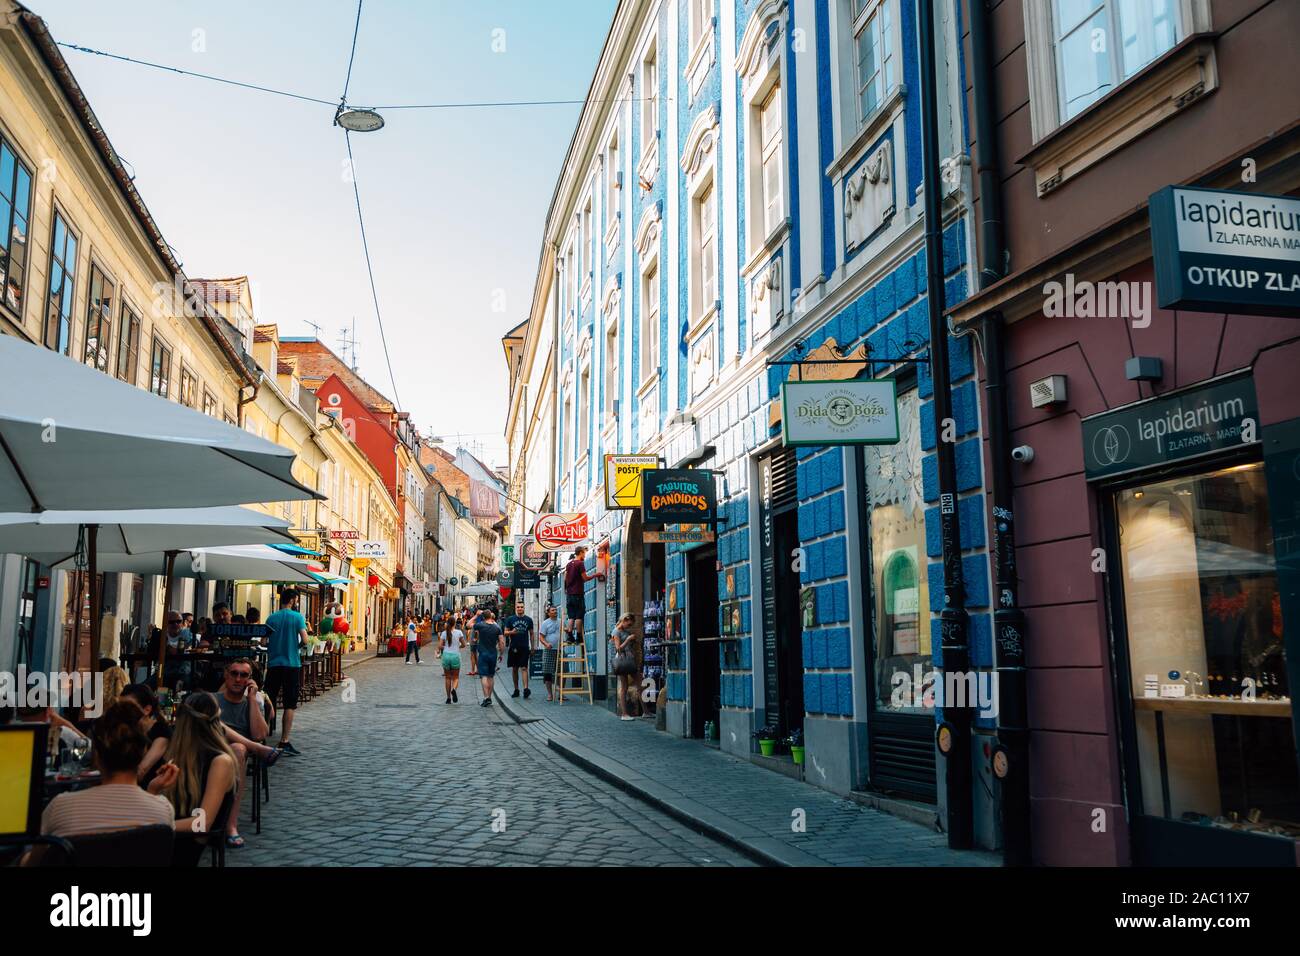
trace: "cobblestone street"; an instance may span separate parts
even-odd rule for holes
[[[339,687],[305,705],[296,718],[293,739],[303,756],[282,758],[272,772],[270,798],[260,836],[248,820],[247,799],[240,828],[248,846],[227,852],[227,866],[640,865],[710,866],[753,865],[745,857],[570,764],[498,708],[480,708],[479,680],[463,677],[459,705],[445,705],[440,667],[427,652],[422,666],[382,658],[351,666],[347,673],[356,680],[356,703],[344,703]],[[493,811],[505,811],[505,831],[493,832]]]
[[[300,709],[292,738],[303,756],[282,758],[272,772],[270,803],[265,806],[263,832],[256,835],[245,806],[240,827],[248,846],[227,852],[228,866],[251,865],[605,865],[744,866],[760,861],[799,865],[996,866],[994,854],[950,852],[942,835],[702,746],[657,732],[645,721],[625,725],[602,706],[546,704],[543,697],[509,700],[509,675],[499,682],[496,706],[482,709],[479,680],[462,677],[460,704],[444,705],[441,666],[426,652],[422,666],[381,657],[348,666],[348,674],[356,680],[356,703],[345,703],[339,687]],[[805,811],[806,832],[791,829],[792,809]],[[494,810],[504,810],[504,831],[493,830]]]

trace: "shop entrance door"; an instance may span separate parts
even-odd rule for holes
[[[803,667],[802,632],[799,606],[800,576],[789,556],[798,545],[797,503],[792,503],[777,510],[773,520],[776,582],[774,612],[777,631],[778,654],[777,659],[777,682],[780,705],[777,717],[778,732],[784,737],[794,730],[802,730],[804,723]]]
[[[687,552],[689,620],[688,629],[690,645],[689,663],[691,694],[690,716],[692,738],[704,738],[705,722],[712,721],[716,725],[719,719],[721,680],[718,612],[719,600],[716,565],[717,553],[715,546]]]

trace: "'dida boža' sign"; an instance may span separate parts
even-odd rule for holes
[[[782,387],[782,422],[783,442],[786,446],[862,444],[893,444],[899,441],[898,413],[895,383],[891,380],[854,380],[850,381],[786,381]]]
[[[1157,299],[1159,308],[1300,317],[1300,199],[1222,190],[1167,187],[1151,196],[1149,205]]]

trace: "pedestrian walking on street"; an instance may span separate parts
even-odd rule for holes
[[[491,610],[483,611],[473,628],[477,638],[478,660],[478,669],[483,691],[482,707],[491,706],[495,672],[499,654],[504,653],[505,647],[505,638],[502,629],[495,621],[495,615]]]
[[[466,643],[464,631],[457,627],[449,616],[443,619],[443,628],[439,641],[439,647],[446,691],[446,703],[458,702],[458,688],[461,662],[460,655]]]
[[[611,635],[615,653],[613,658],[612,669],[617,678],[618,690],[618,704],[621,721],[630,721],[635,719],[630,713],[628,694],[629,688],[635,693],[636,685],[633,679],[637,671],[635,648],[634,616],[629,613],[621,617]]]
[[[574,643],[581,641],[585,608],[585,582],[595,579],[604,580],[604,575],[597,572],[588,574],[585,570],[585,558],[587,547],[579,546],[575,549],[573,557],[566,566],[564,584],[568,622],[566,629],[568,633],[567,642]]]
[[[539,633],[541,644],[543,678],[547,693],[547,701],[554,701],[554,677],[558,659],[558,651],[560,640],[560,626],[558,618],[558,609],[553,605],[547,605],[545,618],[540,626]]]
[[[471,637],[469,644],[470,667],[469,676],[478,676],[478,657],[477,636],[473,629],[473,619],[467,614],[462,614],[457,616],[457,626]]]
[[[419,641],[417,625],[414,618],[408,618],[406,637],[406,647],[405,664],[410,664],[410,657],[413,650],[414,652],[417,665],[422,663],[419,652]]]
[[[281,708],[283,719],[280,739],[277,749],[290,756],[302,755],[291,743],[290,736],[300,691],[301,667],[300,647],[307,640],[306,619],[296,609],[298,598],[296,592],[286,590],[281,594],[279,610],[269,616],[265,623],[271,630],[268,640],[267,679],[265,692],[274,703],[278,695],[283,697]]]
[[[535,625],[531,617],[525,614],[525,603],[520,599],[515,606],[515,614],[504,621],[504,633],[508,640],[507,665],[510,667],[513,681],[513,698],[520,697],[520,679],[522,670],[523,694],[525,700],[531,696],[529,685],[529,662],[532,650],[532,644]]]

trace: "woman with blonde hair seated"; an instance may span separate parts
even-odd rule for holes
[[[118,699],[125,688],[130,682],[126,671],[116,665],[106,669],[102,672],[103,688],[103,711],[107,711]]]
[[[233,804],[239,768],[235,755],[227,741],[216,698],[206,691],[188,694],[178,709],[166,757],[176,768],[175,780],[164,792],[175,809],[177,833],[212,834],[214,839],[224,839],[227,816]],[[195,865],[208,843],[204,841],[178,841],[175,863],[182,865]]]

